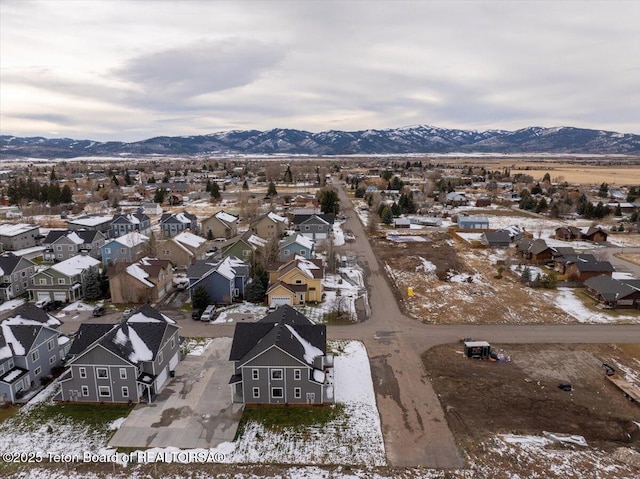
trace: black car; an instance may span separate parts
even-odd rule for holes
[[[58,300],[54,300],[56,301],[51,302],[44,307],[43,309],[46,311],[56,311],[60,309],[63,305],[63,302]]]
[[[98,317],[106,314],[106,312],[105,308],[101,306],[96,306],[93,311],[93,315],[94,317]]]
[[[201,317],[203,313],[203,310],[199,309],[201,310],[194,310],[192,313],[192,319],[196,320],[200,320]]]

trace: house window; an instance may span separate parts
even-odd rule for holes
[[[46,285],[46,279],[42,278],[39,279],[39,284],[42,285]]]
[[[271,379],[274,380],[282,380],[283,378],[283,370],[281,369],[272,369],[271,372]]]
[[[302,280],[301,279],[297,279],[295,282],[295,284],[302,284]]]
[[[260,397],[260,388],[258,387],[254,387],[253,390],[253,398],[257,398],[256,399]]]
[[[57,251],[62,251],[62,247],[61,245],[57,245],[56,248]]]
[[[86,368],[82,367],[80,367],[79,370],[79,374],[80,378],[85,378],[87,377]]]
[[[111,396],[110,389],[110,387],[108,386],[99,386],[99,396],[102,397],[107,397]]]
[[[252,379],[254,380],[258,380],[259,378],[259,370],[257,369],[252,369]]]
[[[243,250],[243,256],[245,257],[249,257],[251,254],[251,250]]]
[[[23,288],[27,288],[28,285],[27,282],[23,282]]]
[[[124,254],[126,253],[126,249],[125,248],[121,248],[121,254],[125,255]]]
[[[129,397],[129,391],[128,387],[124,386],[121,389],[123,398],[124,397]]]
[[[163,352],[159,352],[157,357],[158,363],[159,364],[161,364],[163,361]]]
[[[48,341],[47,346],[48,351],[51,351],[54,347],[54,343],[53,339]]]
[[[82,396],[89,396],[89,390],[88,386],[82,386],[81,388]]]
[[[56,360],[56,356],[51,356],[49,360],[50,365],[54,364]]]
[[[40,375],[41,371],[41,367],[37,367],[34,371],[34,376],[36,376]]]
[[[31,356],[32,357],[32,361],[36,361],[39,360],[39,351],[37,350],[33,352]]]
[[[162,254],[166,256],[169,256],[170,254],[170,250],[163,250]]]
[[[295,369],[294,372],[294,380],[301,380],[301,370],[299,369]]]
[[[68,246],[68,251],[73,252],[73,246],[71,245]]]
[[[110,248],[106,248],[104,249],[105,253],[105,254],[109,254],[111,253],[111,249]]]
[[[301,249],[299,253],[300,255],[305,256],[306,254],[306,250],[302,249]]]
[[[272,388],[272,398],[276,399],[280,399],[283,398],[283,388],[279,387],[274,387],[276,388]]]
[[[8,365],[8,369],[10,369],[14,367],[14,363],[13,359],[10,359]]]
[[[60,285],[64,285],[65,283],[65,279],[63,278],[58,278],[58,284]]]
[[[284,249],[283,252],[283,254],[285,257],[290,255],[290,251],[288,249]]]
[[[120,368],[119,371],[119,375],[120,379],[127,379],[127,372],[126,368]]]
[[[23,272],[22,270],[21,275],[23,278],[26,276],[26,272],[24,271]]]
[[[300,399],[301,397],[301,389],[300,387],[296,387],[295,389],[294,387],[294,398],[296,399]]]
[[[308,231],[310,230],[310,226],[309,225],[305,225],[304,229],[306,230],[304,231]]]
[[[96,368],[96,372],[98,380],[99,379],[108,379],[108,369],[106,368]]]
[[[171,344],[170,346],[172,350],[175,346],[175,337],[174,335],[171,339]]]

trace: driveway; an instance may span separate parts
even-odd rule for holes
[[[231,392],[228,383],[231,372],[231,364],[228,360],[232,338],[215,338],[201,356],[187,355],[185,359],[178,364],[175,377],[158,396],[152,405],[140,404],[132,411],[125,422],[109,442],[109,447],[141,447],[213,448],[223,442],[233,440],[242,412],[242,405],[231,403]]]

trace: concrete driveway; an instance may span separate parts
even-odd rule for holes
[[[200,357],[189,355],[176,366],[176,376],[157,397],[155,402],[149,405],[138,405],[109,442],[109,447],[166,447],[171,446],[181,448],[212,448],[223,442],[233,440],[242,412],[242,404],[231,404],[231,392],[228,383],[232,370],[231,364],[228,360],[232,338],[215,338]]]

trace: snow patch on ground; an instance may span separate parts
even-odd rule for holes
[[[25,300],[20,298],[21,299],[13,299],[0,304],[0,312],[5,311],[9,311],[14,309],[20,306],[25,303]]]
[[[555,305],[582,323],[601,323],[624,322],[633,322],[640,323],[640,318],[632,316],[612,316],[599,312],[595,312],[587,308],[580,299],[576,297],[574,290],[570,288],[558,288],[555,297]]]

